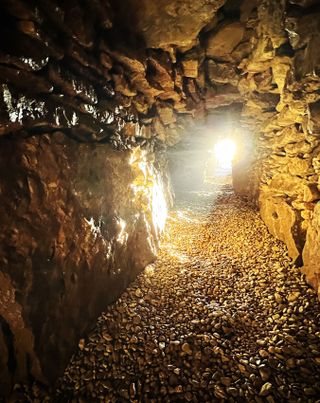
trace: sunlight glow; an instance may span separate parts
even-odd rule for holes
[[[236,151],[236,145],[234,141],[230,139],[224,139],[215,144],[214,153],[219,165],[220,166],[224,168],[231,168],[232,162],[233,159]]]
[[[168,212],[167,205],[163,191],[162,185],[161,187],[159,183],[160,182],[155,182],[152,188],[152,213],[153,221],[158,231],[163,232],[165,225]]]
[[[161,234],[163,231],[165,226],[168,210],[167,203],[164,192],[164,187],[160,173],[155,168],[153,164],[147,161],[147,154],[137,149],[132,155],[130,159],[130,163],[135,169],[136,177],[131,186],[134,193],[134,199],[143,209],[147,217],[150,217],[155,230],[157,234]]]

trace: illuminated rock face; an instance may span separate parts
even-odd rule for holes
[[[10,380],[10,370],[14,370],[16,379],[26,379],[29,373],[38,379],[52,381],[62,372],[78,339],[87,331],[107,304],[114,301],[143,268],[155,259],[159,234],[163,227],[167,207],[161,175],[152,162],[152,157],[139,149],[120,153],[105,145],[80,144],[60,133],[21,139],[2,138],[1,143],[1,237],[0,313],[2,329],[0,347],[3,368],[2,379]],[[14,368],[6,368],[8,359]]]

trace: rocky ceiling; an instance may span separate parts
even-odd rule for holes
[[[121,148],[137,143],[155,142],[174,143],[180,138],[187,115],[199,118],[211,109],[237,102],[243,104],[241,124],[255,131],[265,130],[264,123],[275,117],[273,125],[266,129],[270,131],[290,124],[290,115],[297,113],[287,106],[307,87],[309,103],[318,101],[313,89],[317,89],[315,76],[319,63],[316,45],[319,32],[317,1],[301,2],[239,0],[229,1],[216,0],[188,1],[139,1],[129,0],[125,2],[86,1],[50,2],[45,0],[27,3],[22,1],[5,0],[2,4],[2,35],[1,78],[2,84],[1,133],[5,134],[20,130],[62,130],[84,141],[109,141]]]
[[[1,295],[11,296],[0,300],[0,311],[5,337],[0,335],[0,365],[2,379],[10,379],[13,368],[18,380],[30,372],[38,379],[55,379],[63,368],[78,337],[96,317],[106,302],[113,300],[126,285],[154,256],[157,236],[148,206],[149,182],[156,183],[160,171],[167,184],[161,152],[178,143],[196,122],[211,123],[210,115],[225,108],[234,111],[233,118],[239,132],[238,139],[242,151],[234,167],[234,185],[236,192],[257,204],[270,231],[287,244],[291,257],[304,265],[303,269],[310,284],[319,288],[319,259],[320,141],[320,2],[316,0],[128,0],[120,2],[115,0],[2,0],[0,6],[0,107],[2,220],[1,251],[3,270],[0,274]],[[87,295],[80,307],[78,302],[88,284],[96,289],[94,296]],[[67,325],[57,330],[56,323],[73,323],[73,335]],[[16,347],[12,340],[12,335],[25,341]],[[60,365],[51,365],[57,356]],[[107,298],[103,282],[108,282]],[[125,251],[117,245],[123,241]],[[96,266],[109,269],[95,271]]]

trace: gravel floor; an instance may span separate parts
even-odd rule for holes
[[[256,212],[232,194],[229,188],[221,187],[215,191],[190,194],[187,199],[181,201],[170,215],[158,260],[155,264],[148,267],[114,305],[110,306],[99,319],[96,327],[86,340],[80,340],[78,351],[66,371],[55,400],[79,402],[101,401],[106,402],[266,402],[320,402],[320,360],[320,316],[319,303],[314,292],[305,283],[298,269],[291,264],[284,246],[270,235]],[[41,393],[35,388],[34,395]]]

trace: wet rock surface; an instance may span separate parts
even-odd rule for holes
[[[316,402],[320,392],[320,337],[319,304],[315,292],[306,285],[300,271],[291,262],[284,244],[272,237],[256,211],[239,199],[226,186],[207,191],[189,193],[188,199],[180,202],[170,215],[157,262],[149,266],[131,285],[116,303],[110,306],[100,317],[94,330],[79,342],[79,349],[67,369],[54,398],[60,401],[84,402],[88,401],[131,402],[211,402],[215,401],[282,402]],[[35,387],[31,399],[42,399],[39,388]]]

